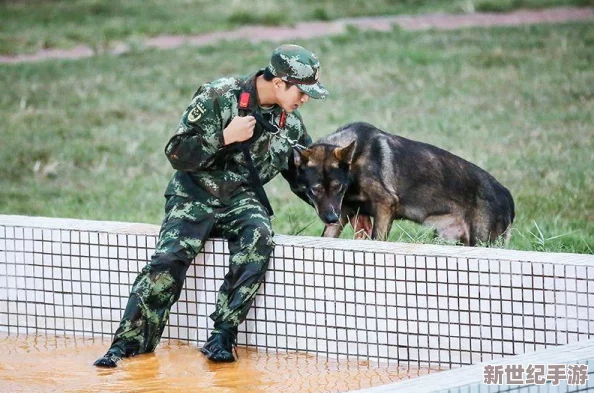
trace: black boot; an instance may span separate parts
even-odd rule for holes
[[[98,367],[107,368],[112,368],[117,367],[117,362],[121,361],[121,356],[119,356],[115,353],[111,352],[108,351],[103,357],[94,362],[94,366]]]
[[[225,330],[213,332],[208,340],[201,349],[201,352],[210,360],[214,362],[234,362],[235,358],[233,355],[233,350],[236,340],[236,336]]]

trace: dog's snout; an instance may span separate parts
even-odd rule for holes
[[[321,217],[323,221],[327,224],[333,224],[338,222],[339,218],[339,217],[335,212],[331,211],[329,212],[325,212]]]

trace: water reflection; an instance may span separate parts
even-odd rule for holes
[[[36,335],[5,336],[0,336],[0,390],[8,392],[123,392],[215,392],[219,393],[274,392],[340,392],[385,384],[426,374],[428,369],[375,365],[360,361],[347,360],[335,361],[302,353],[260,352],[252,349],[238,348],[239,359],[235,363],[215,364],[207,361],[191,343],[174,340],[164,340],[153,354],[146,354],[123,360],[116,369],[102,369],[91,366],[95,359],[104,352],[111,341],[107,338],[90,338]]]

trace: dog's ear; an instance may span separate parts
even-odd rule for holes
[[[293,154],[295,166],[298,167],[305,165],[308,161],[311,153],[308,149],[299,149],[293,148]]]
[[[349,165],[350,165],[353,159],[354,154],[356,146],[356,141],[354,141],[350,143],[350,144],[343,148],[336,148],[334,151],[334,155],[338,161],[348,164]]]

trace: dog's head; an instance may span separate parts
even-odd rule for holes
[[[342,201],[349,184],[349,173],[355,150],[356,143],[354,141],[344,148],[323,143],[315,144],[304,150],[295,150],[294,159],[297,170],[297,182],[314,206],[321,220],[327,224],[336,224],[340,217]]]

